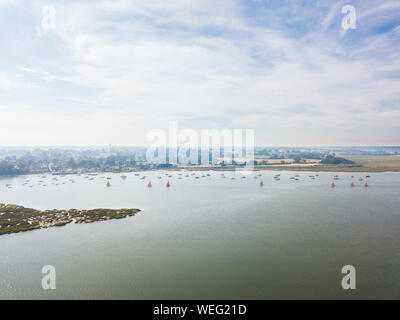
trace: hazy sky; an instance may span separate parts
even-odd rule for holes
[[[0,145],[145,145],[146,132],[154,128],[167,128],[170,120],[177,121],[180,128],[254,129],[256,145],[400,145],[400,1],[309,1],[259,0],[227,1],[223,0],[61,1],[0,0]],[[352,4],[356,10],[356,29],[342,29],[342,6]],[[55,10],[55,21],[51,14],[50,4]]]

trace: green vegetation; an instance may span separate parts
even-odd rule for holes
[[[368,170],[362,166],[357,164],[351,165],[325,165],[317,164],[310,166],[298,166],[294,165],[290,166],[281,165],[267,166],[260,166],[255,169],[258,170],[264,170],[283,171],[281,170],[288,171],[294,171],[317,172],[371,172],[375,171]]]
[[[0,176],[3,175],[14,175],[23,174],[24,172],[23,170],[14,164],[9,162],[9,161],[4,160],[0,160]]]
[[[322,158],[321,163],[324,164],[336,164],[334,165],[341,164],[354,164],[354,162],[341,157],[336,157],[332,155],[327,155],[326,157]]]
[[[35,209],[9,204],[10,205],[0,204],[0,235],[5,234],[20,232],[56,226],[63,226],[71,222],[80,223],[88,223],[113,219],[119,219],[134,215],[141,210],[137,209],[104,209],[82,210],[71,209],[69,210],[50,210],[40,211]]]
[[[349,156],[348,158],[359,165],[363,170],[361,171],[370,172],[400,172],[400,155],[394,155],[396,156],[390,155],[392,156]]]

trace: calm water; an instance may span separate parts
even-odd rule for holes
[[[219,172],[209,173],[212,176],[196,179],[192,176],[178,179],[178,172],[173,172],[171,179],[159,172],[144,172],[153,182],[153,188],[147,188],[148,178],[142,180],[131,172],[125,181],[115,174],[105,174],[112,177],[110,189],[105,186],[106,180],[99,175],[92,182],[82,176],[68,176],[53,182],[51,175],[44,179],[40,175],[0,179],[0,202],[18,204],[39,209],[67,208],[114,208],[131,207],[143,209],[141,213],[125,219],[81,225],[75,225],[0,236],[0,299],[34,298],[79,299],[165,299],[242,298],[247,299],[280,298],[400,298],[400,173],[372,173],[369,179],[370,188],[364,188],[358,178],[367,174],[340,173],[336,188],[331,188],[330,183],[335,173],[320,173],[314,181],[308,177],[311,173],[281,172],[281,181],[272,179],[276,172],[262,172],[265,186],[261,188],[253,175],[243,179],[231,172],[226,173],[224,179]],[[355,265],[357,272],[357,289],[350,292],[341,289],[341,267],[347,264]],[[41,267],[49,264],[55,266],[57,271],[57,289],[44,291],[41,287]],[[350,188],[351,174],[355,176],[356,187]],[[300,175],[298,181],[288,179],[296,174]],[[167,179],[171,181],[171,188],[164,187]],[[41,179],[47,186],[38,185]],[[26,186],[22,185],[26,179],[30,180]]]

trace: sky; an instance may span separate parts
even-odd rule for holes
[[[280,146],[371,145],[400,145],[400,1],[388,1],[246,0],[172,0],[54,1],[0,0],[0,146],[98,146],[107,144],[130,146],[148,145],[146,136],[151,129],[167,130],[170,121],[177,121],[179,129],[253,129],[256,145]],[[356,20],[355,29],[343,29],[342,20],[348,15],[341,10],[346,4],[354,7]]]

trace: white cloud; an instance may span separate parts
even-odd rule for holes
[[[397,95],[400,88],[400,79],[378,77],[382,74],[400,67],[399,60],[383,61],[370,58],[375,47],[357,47],[357,54],[364,52],[364,57],[356,59],[331,38],[324,39],[339,4],[334,5],[321,19],[322,31],[313,30],[309,37],[298,38],[270,26],[251,24],[242,16],[242,8],[238,3],[230,1],[101,1],[94,3],[89,1],[79,3],[57,3],[57,28],[54,35],[46,36],[49,42],[59,41],[60,61],[49,61],[63,72],[41,71],[42,76],[34,83],[41,88],[25,94],[13,108],[31,114],[28,118],[48,125],[36,126],[28,121],[18,131],[11,124],[18,121],[11,109],[4,108],[9,125],[4,128],[14,138],[0,139],[0,144],[29,144],[48,144],[143,144],[146,131],[156,127],[167,127],[169,120],[179,120],[181,127],[204,127],[220,122],[225,127],[255,128],[257,144],[369,144],[390,144],[398,141],[392,130],[398,126],[400,115],[398,111],[380,112],[376,109],[380,102]],[[26,76],[41,68],[33,65],[20,68]],[[0,75],[0,83],[13,83],[9,77]]]

